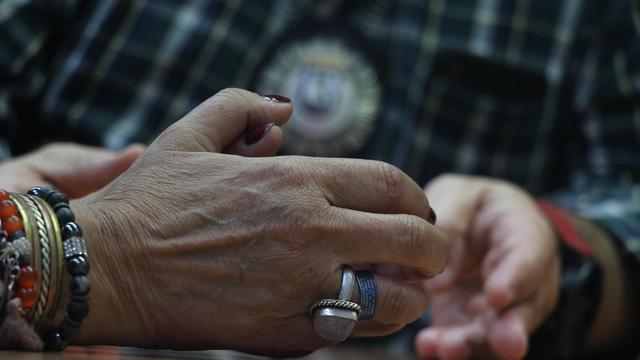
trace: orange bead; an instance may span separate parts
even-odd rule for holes
[[[35,304],[37,299],[37,295],[33,289],[31,288],[19,288],[16,292],[16,297],[20,298],[22,302],[22,308],[24,309],[33,307]]]
[[[0,189],[0,201],[2,201],[10,199],[9,194],[7,191]]]
[[[20,288],[33,288],[37,282],[38,278],[37,271],[30,266],[21,266],[20,276],[16,280],[16,282]]]
[[[14,201],[8,200],[4,200],[0,202],[0,218],[5,219],[6,219],[12,216],[17,216],[19,213],[18,209],[13,202]]]
[[[23,223],[21,219],[16,216],[12,216],[4,220],[3,225],[4,230],[6,231],[8,235],[10,235],[14,233],[23,229]]]

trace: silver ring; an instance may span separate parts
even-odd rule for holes
[[[361,305],[350,301],[354,292],[356,281],[355,272],[349,266],[344,266],[342,280],[338,299],[324,299],[317,301],[311,306],[309,310],[313,317],[314,328],[317,334],[326,339],[332,342],[342,342],[352,333],[361,311]]]
[[[359,302],[363,309],[359,318],[363,320],[372,320],[376,312],[377,294],[377,288],[374,276],[371,271],[364,270],[362,271],[356,271],[355,274],[357,281],[359,292]]]
[[[347,266],[343,266],[343,273],[341,287],[340,292],[338,296],[338,300],[345,300],[350,301],[353,297],[356,282],[356,278],[354,270]]]

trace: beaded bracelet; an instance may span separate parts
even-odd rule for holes
[[[75,221],[75,217],[69,206],[69,202],[66,196],[60,192],[42,187],[36,187],[29,190],[28,195],[35,196],[45,200],[53,210],[59,223],[63,242],[63,249],[67,272],[71,277],[69,284],[71,296],[67,306],[67,311],[61,323],[54,329],[48,332],[44,338],[46,350],[63,350],[78,332],[84,319],[88,314],[89,310],[88,297],[91,288],[89,279],[87,277],[90,268],[85,245],[81,228]]]
[[[38,294],[34,288],[38,282],[38,276],[37,272],[31,265],[32,246],[25,234],[24,220],[18,208],[18,206],[6,191],[0,189],[0,218],[2,226],[2,255],[4,266],[9,267],[9,278],[6,284],[7,296],[18,297],[21,301],[21,305],[22,309],[31,309],[36,303]]]

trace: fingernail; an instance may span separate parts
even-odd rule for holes
[[[429,207],[430,212],[428,218],[428,222],[429,222],[433,225],[435,225],[437,217],[437,216],[433,208]]]
[[[245,143],[248,145],[252,145],[256,143],[273,127],[274,123],[268,123],[266,124],[260,125],[260,126],[248,132],[245,136]]]
[[[291,103],[291,99],[287,97],[280,95],[263,95],[264,99],[270,102],[283,103]]]

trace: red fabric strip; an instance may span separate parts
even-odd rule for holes
[[[593,250],[585,240],[581,236],[570,220],[569,216],[562,210],[551,203],[546,201],[538,201],[538,205],[540,209],[552,224],[555,228],[563,242],[586,257],[592,258],[595,254]]]

